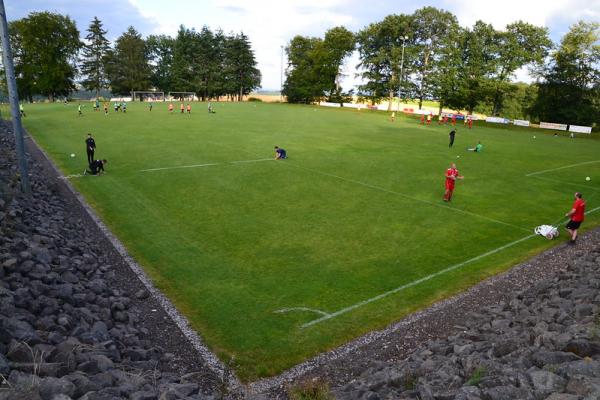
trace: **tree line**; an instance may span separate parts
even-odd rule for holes
[[[478,20],[472,27],[461,27],[453,13],[432,7],[424,7],[411,14],[390,15],[353,33],[342,27],[327,30],[323,39],[303,36],[295,36],[286,47],[288,62],[283,92],[290,102],[309,103],[325,99],[339,103],[353,95],[374,103],[388,99],[390,109],[394,99],[417,100],[420,109],[425,100],[438,100],[440,110],[445,107],[483,112],[493,115],[587,125],[600,122],[600,24],[580,22],[572,26],[559,44],[553,44],[546,28],[519,21],[509,24],[502,30],[497,30],[491,25]],[[358,71],[363,83],[356,92],[343,93],[338,84],[344,60],[356,50],[359,57]],[[536,82],[530,85],[512,82],[515,72],[523,67],[528,67]]]
[[[219,30],[214,32],[205,26],[199,31],[181,26],[175,38],[165,35],[151,35],[145,38],[131,26],[111,44],[100,20],[96,16],[91,22],[82,41],[75,22],[67,16],[49,12],[34,12],[23,18],[9,23],[10,42],[13,49],[16,79],[20,97],[31,100],[38,95],[44,96],[51,100],[67,96],[77,88],[76,83],[98,95],[101,90],[108,89],[115,95],[130,95],[134,91],[154,90],[166,92],[180,91],[193,92],[202,100],[225,97],[238,100],[260,86],[261,77],[249,39],[244,33],[226,34]]]

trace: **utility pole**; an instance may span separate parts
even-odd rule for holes
[[[283,97],[282,93],[283,85],[283,60],[284,46],[282,45],[280,46],[281,50],[281,54],[280,71],[280,101],[283,102]]]
[[[22,191],[27,195],[31,195],[31,188],[29,180],[27,164],[24,148],[23,131],[21,123],[21,118],[18,95],[15,77],[12,53],[9,40],[7,21],[5,9],[3,0],[0,0],[0,32],[4,66],[5,70],[9,98],[11,109],[12,119],[16,145],[16,152],[19,168]]]
[[[404,36],[402,39],[402,47],[401,62],[400,77],[399,81],[398,100],[398,109],[397,111],[399,114],[400,110],[401,94],[401,90],[403,79],[403,66],[404,58],[405,42],[408,38],[408,36]]]

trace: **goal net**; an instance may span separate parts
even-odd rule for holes
[[[132,100],[135,101],[165,101],[165,97],[164,92],[150,91],[136,91],[132,92]]]
[[[168,95],[168,100],[173,101],[193,101],[197,100],[197,98],[195,94],[195,92],[169,92]]]

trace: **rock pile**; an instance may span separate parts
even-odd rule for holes
[[[217,379],[207,371],[191,372],[178,364],[178,356],[157,345],[161,341],[139,322],[149,310],[141,311],[137,305],[149,301],[147,292],[140,286],[132,293],[117,275],[111,258],[98,240],[98,233],[91,230],[47,181],[39,164],[31,162],[33,194],[29,199],[19,194],[13,137],[6,126],[0,126],[0,400],[59,400],[78,399],[87,400],[130,399],[134,400],[211,399],[224,397]],[[163,337],[172,335],[163,331]]]
[[[507,301],[481,308],[480,312],[470,312],[457,334],[442,340],[431,341],[402,362],[378,364],[365,371],[359,378],[335,391],[336,398],[355,399],[484,400],[599,400],[600,394],[600,245],[593,250],[567,262],[563,270],[555,276],[533,284],[529,289],[520,291]]]

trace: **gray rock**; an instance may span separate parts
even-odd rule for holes
[[[581,358],[572,353],[552,351],[541,350],[533,354],[531,358],[532,361],[537,367],[542,368],[546,365],[562,364],[565,363],[578,360]]]
[[[63,394],[69,396],[69,397],[73,395],[75,391],[75,386],[69,380],[61,378],[48,377],[40,380],[39,393],[43,400],[52,400],[56,395]]]
[[[543,370],[534,370],[527,373],[533,387],[540,396],[546,396],[554,392],[559,392],[563,390],[567,383],[565,379],[551,372]]]
[[[565,378],[569,378],[576,375],[583,375],[591,377],[600,377],[600,361],[596,360],[586,359],[585,360],[575,361],[563,364],[559,367],[557,373]]]
[[[544,399],[547,400],[579,400],[580,398],[579,396],[565,393],[555,393]]]
[[[130,396],[130,400],[157,400],[158,398],[156,393],[148,391],[140,391],[134,393]]]
[[[5,356],[0,352],[0,375],[7,376],[8,376],[10,372],[10,368],[9,363]]]
[[[482,397],[488,400],[517,400],[515,399],[524,400],[535,400],[534,396],[527,390],[523,388],[517,388],[513,386],[498,386],[492,388],[484,389]]]
[[[586,339],[581,338],[572,340],[564,347],[563,351],[573,353],[581,357],[591,357],[595,355],[600,354],[600,342],[592,342]]]
[[[25,321],[19,320],[13,317],[8,318],[3,318],[1,323],[2,328],[0,331],[0,341],[7,343],[11,338],[18,341],[22,341],[30,343],[35,343],[39,342],[38,336],[33,328],[30,324]]]
[[[579,395],[583,396],[587,396],[600,391],[600,378],[596,378],[583,375],[576,375],[571,378],[568,383],[566,387],[566,391],[570,393]]]

